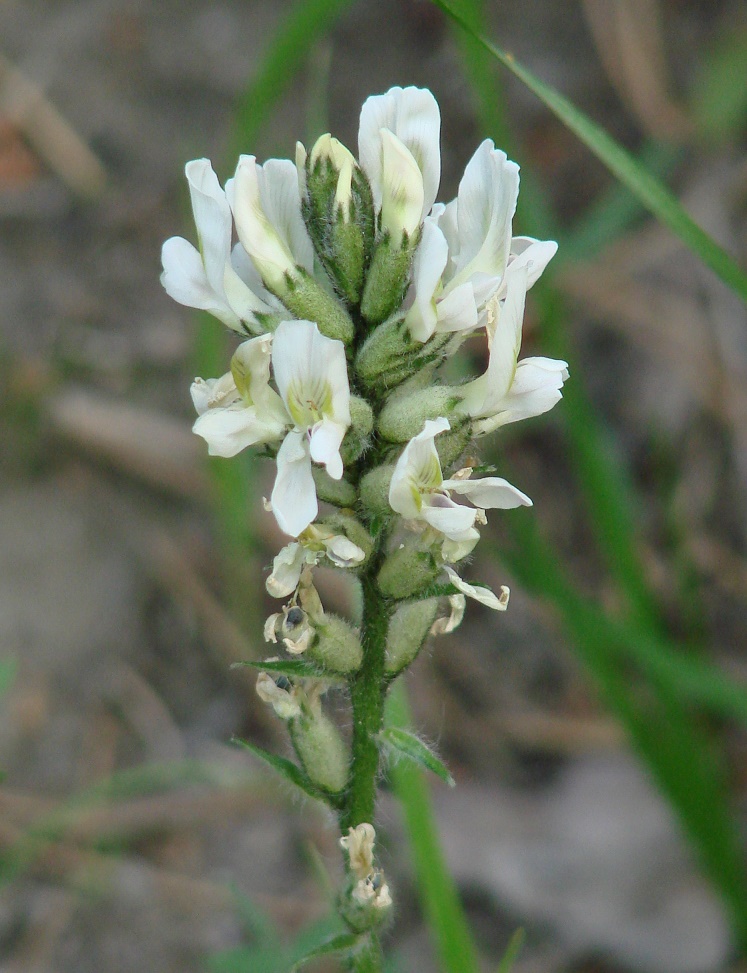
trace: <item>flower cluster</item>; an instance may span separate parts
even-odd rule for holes
[[[307,788],[339,810],[357,902],[390,903],[369,858],[374,829],[362,815],[373,810],[359,774],[372,773],[368,750],[381,729],[385,690],[415,657],[429,634],[449,633],[461,622],[467,596],[497,610],[505,610],[509,594],[464,582],[455,568],[473,551],[488,510],[530,505],[532,500],[501,477],[482,474],[473,453],[480,438],[509,423],[546,412],[561,398],[567,363],[540,357],[519,358],[526,295],[556,251],[556,243],[513,235],[512,224],[519,187],[519,169],[486,139],[466,166],[455,200],[436,203],[440,179],[440,113],[429,90],[398,87],[364,102],[359,122],[358,157],[327,133],[308,151],[298,143],[294,162],[241,156],[233,178],[222,188],[208,160],[191,161],[186,168],[199,246],[174,237],[163,246],[163,286],[181,304],[209,311],[242,337],[222,378],[196,379],[191,390],[198,417],[193,427],[213,456],[232,457],[248,446],[259,446],[277,464],[274,485],[267,506],[290,541],[274,559],[266,590],[285,605],[266,620],[265,639],[288,652],[284,660],[268,660],[257,691],[288,724]],[[313,581],[319,564],[349,572],[361,579],[362,615],[351,622],[325,612]],[[459,385],[446,384],[439,369],[471,337],[485,346],[487,361],[485,372]],[[323,711],[322,694],[334,683],[350,687],[356,729],[350,744]]]

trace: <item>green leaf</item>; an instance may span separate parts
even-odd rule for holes
[[[276,660],[255,661],[249,660],[232,663],[231,668],[249,667],[261,671],[276,673],[281,675],[303,677],[326,677],[330,675],[309,661],[302,659],[280,659]]]
[[[603,163],[612,173],[638,197],[646,208],[680,238],[684,244],[720,277],[727,284],[747,302],[747,276],[732,256],[725,251],[713,238],[697,225],[672,193],[645,169],[605,131],[583,113],[561,94],[538,78],[516,60],[513,56],[494,45],[477,32],[460,10],[446,0],[433,0],[470,36],[531,90]]]
[[[521,949],[525,941],[525,932],[523,928],[519,928],[512,935],[503,957],[497,969],[496,973],[510,973]]]
[[[248,741],[233,737],[232,742],[248,750],[260,758],[294,785],[311,797],[327,802],[325,797],[314,785],[300,768],[290,760],[270,753]]]
[[[391,776],[396,794],[402,804],[417,881],[417,888],[443,973],[480,973],[481,964],[455,884],[447,866],[438,835],[438,830],[426,781],[418,768],[409,761],[401,761],[391,769]],[[400,679],[394,685],[387,701],[387,721],[390,727],[404,728],[411,720],[404,681]]]
[[[290,973],[294,973],[311,960],[319,957],[349,950],[355,947],[358,943],[360,939],[360,935],[352,933],[346,932],[335,935],[323,942],[307,951],[303,956],[296,961],[291,969]]]
[[[379,734],[379,740],[384,747],[392,750],[419,765],[423,768],[432,772],[451,787],[455,786],[455,782],[447,767],[421,739],[406,730],[395,727],[388,727]]]

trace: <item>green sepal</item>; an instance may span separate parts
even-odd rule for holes
[[[355,506],[357,499],[357,493],[355,487],[343,477],[339,481],[331,478],[324,467],[312,465],[312,475],[316,489],[318,499],[342,508],[351,508]]]
[[[295,962],[289,973],[296,973],[304,965],[310,961],[322,956],[327,956],[352,950],[358,945],[361,935],[350,932],[344,932],[333,936],[311,949]]]
[[[383,750],[391,750],[417,764],[423,768],[432,772],[451,787],[455,787],[455,782],[450,772],[446,766],[423,741],[416,736],[400,728],[390,727],[383,730],[377,737]]]
[[[377,325],[384,321],[402,305],[409,281],[412,260],[419,238],[419,231],[409,241],[405,235],[401,247],[394,247],[388,234],[383,235],[376,245],[366,279],[361,302],[361,314],[370,325]]]
[[[303,770],[290,760],[271,753],[248,741],[233,737],[231,742],[249,751],[261,759],[287,780],[310,797],[329,803],[328,796],[315,786]]]
[[[233,663],[230,668],[250,667],[257,670],[302,678],[324,678],[328,676],[327,672],[307,660],[301,659],[279,659],[277,660],[255,661],[241,661]]]
[[[303,268],[296,268],[297,274],[295,278],[287,277],[285,289],[280,293],[276,293],[284,305],[299,319],[315,322],[321,334],[333,339],[342,341],[346,345],[350,344],[354,336],[355,328],[352,320],[341,303],[318,283]]]

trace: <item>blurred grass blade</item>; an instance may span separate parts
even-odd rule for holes
[[[400,756],[433,773],[451,787],[455,786],[455,782],[450,772],[446,766],[423,741],[408,731],[398,727],[389,726],[380,735],[380,739],[385,749],[394,751]]]
[[[289,87],[296,74],[305,63],[312,47],[327,34],[343,11],[352,5],[352,0],[300,0],[280,25],[254,78],[236,105],[233,137],[231,141],[229,157],[233,158],[243,152],[252,151],[251,147],[276,104]]]
[[[468,34],[530,89],[610,170],[623,183],[639,198],[645,207],[680,238],[684,244],[720,277],[727,284],[747,302],[747,275],[736,262],[713,238],[697,225],[672,193],[646,170],[607,133],[558,92],[538,78],[516,61],[514,57],[491,43],[476,31],[459,7],[445,0],[432,0],[460,25]]]
[[[526,936],[523,928],[519,928],[512,935],[503,957],[497,969],[496,973],[511,973],[520,951],[525,941]]]
[[[435,946],[442,973],[479,973],[481,969],[477,952],[455,885],[447,866],[440,843],[428,787],[420,770],[408,761],[401,761],[391,769],[390,774],[397,797],[402,802],[422,908],[435,939]],[[387,726],[403,729],[411,722],[404,680],[400,679],[394,685],[387,702]]]
[[[735,934],[742,948],[747,947],[747,883],[740,840],[732,817],[721,763],[709,738],[684,707],[679,689],[670,672],[647,670],[645,683],[633,677],[629,662],[610,651],[609,630],[601,613],[589,610],[588,602],[570,585],[556,553],[542,540],[534,523],[519,517],[510,517],[515,551],[500,553],[520,582],[540,596],[549,597],[555,604],[578,653],[595,682],[609,710],[620,719],[633,744],[650,769],[660,789],[671,804],[700,859],[702,867],[720,893],[729,912]]]

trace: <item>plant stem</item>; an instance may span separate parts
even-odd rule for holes
[[[354,973],[381,973],[384,966],[384,958],[379,939],[375,932],[371,932],[368,937],[363,947],[350,958],[349,965],[349,969]]]
[[[376,796],[376,783],[379,766],[379,750],[376,738],[383,725],[385,691],[385,653],[388,625],[391,609],[387,600],[377,588],[376,578],[383,556],[383,538],[361,579],[363,599],[361,634],[363,661],[351,684],[351,697],[353,716],[352,760],[349,790],[345,807],[340,815],[340,827],[344,835],[350,827],[373,822]]]

